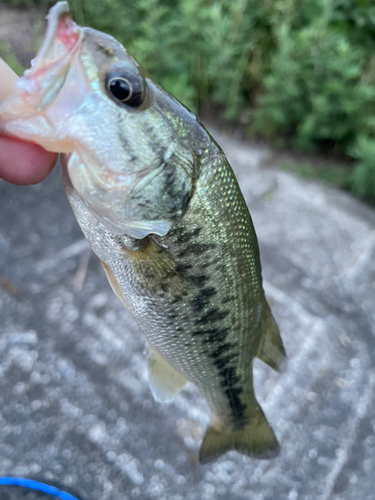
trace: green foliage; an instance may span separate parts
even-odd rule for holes
[[[10,66],[17,75],[21,75],[24,71],[24,69],[15,56],[11,50],[10,46],[6,43],[0,41],[0,55],[5,62]]]
[[[210,103],[221,109],[225,118],[247,124],[249,133],[262,135],[277,145],[291,145],[301,150],[330,151],[348,155],[359,161],[349,182],[359,196],[375,198],[374,170],[375,162],[375,0],[136,0],[69,0],[77,23],[88,25],[109,33],[123,43],[160,83],[186,105],[197,112]],[[51,0],[10,0],[14,5],[51,4]]]
[[[42,5],[51,6],[55,3],[57,3],[52,0],[7,0],[3,3],[7,3],[17,7],[21,7],[30,9],[35,8]]]
[[[277,20],[272,31],[275,37],[277,47],[271,57],[271,67],[263,82],[263,92],[259,97],[252,129],[282,144],[291,144],[302,150],[333,150],[360,159],[349,182],[354,191],[362,197],[375,197],[375,184],[373,180],[375,171],[375,142],[374,138],[375,114],[375,60],[373,55],[375,47],[375,6],[372,1],[332,0],[294,1],[292,13]]]
[[[369,200],[375,203],[375,140],[371,137],[364,135],[359,135],[355,144],[351,149],[350,153],[355,158],[359,160],[359,161],[350,178],[352,187],[354,192],[361,197]]]
[[[366,59],[364,51],[351,47],[346,37],[335,32],[328,34],[324,28],[307,27],[293,35],[285,24],[278,31],[279,51],[272,59],[272,72],[263,79],[266,91],[259,99],[260,106],[257,112],[255,126],[265,134],[281,134],[303,149],[313,148],[320,145],[325,141],[329,141],[341,149],[351,142],[363,125],[363,109],[371,104],[373,98],[371,86],[361,81]]]
[[[256,53],[260,59],[262,51],[269,52],[270,37],[266,36],[267,29],[264,25],[264,8],[255,0],[222,0],[218,2],[207,0],[140,0],[136,2],[125,3],[120,0],[107,0],[100,2],[93,2],[89,0],[76,0],[73,5],[73,9],[82,13],[85,23],[112,34],[127,47],[158,81],[186,105],[197,110],[208,101],[223,106],[226,118],[236,119],[248,100],[245,95],[261,80],[254,75],[262,66],[259,60],[256,68],[251,66],[251,57]]]

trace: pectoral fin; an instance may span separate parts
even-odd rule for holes
[[[99,259],[103,267],[109,283],[112,289],[116,296],[123,304],[127,309],[129,307],[128,306],[125,298],[118,283],[111,270],[104,262]]]
[[[207,430],[202,443],[200,451],[200,463],[206,463],[217,458],[230,450],[235,450],[245,455],[259,459],[270,459],[276,457],[279,452],[279,444],[272,429],[268,423],[261,408],[255,400],[252,409],[248,417],[247,423],[241,429],[235,429],[222,425],[218,425],[217,421],[213,420]]]
[[[127,265],[131,267],[134,278],[142,281],[142,285],[147,289],[149,293],[154,293],[158,295],[162,290],[165,294],[165,297],[187,296],[191,294],[190,285],[185,275],[180,271],[177,263],[171,256],[166,249],[159,245],[151,238],[146,238],[137,242],[137,249],[128,248],[124,245],[123,250],[126,255]]]
[[[154,349],[151,349],[149,355],[148,362],[149,382],[151,391],[156,401],[163,402],[171,401],[180,391],[187,382],[187,380],[167,361]]]
[[[261,324],[261,338],[256,356],[274,369],[279,371],[282,364],[286,357],[285,351],[278,327],[273,317],[269,305],[264,297]]]
[[[142,240],[137,240],[137,245],[133,248],[129,248],[123,245],[124,258],[126,259],[126,265],[132,274],[134,281],[138,281],[150,294],[155,294],[159,299],[162,295],[168,300],[172,300],[177,297],[186,297],[191,295],[191,290],[190,285],[185,275],[179,270],[179,266],[167,251],[150,238],[145,238]],[[125,297],[112,271],[108,265],[101,261],[107,277],[113,291],[127,309],[129,308]]]

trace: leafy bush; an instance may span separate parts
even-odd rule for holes
[[[365,1],[340,0],[329,2],[321,0],[299,3],[310,9],[307,16],[303,8],[293,10],[292,16],[285,16],[276,22],[272,31],[275,37],[276,50],[272,53],[270,69],[263,79],[263,92],[259,95],[252,130],[257,131],[281,144],[287,143],[304,150],[330,149],[360,159],[348,183],[359,196],[375,199],[375,143],[374,136],[375,114],[375,60],[373,56],[375,45],[375,7]]]
[[[101,2],[82,0],[81,9],[85,23],[112,34],[128,48],[156,79],[188,106],[196,110],[209,101],[223,106],[227,118],[235,119],[248,100],[248,94],[259,82],[259,77],[254,75],[250,62],[254,53],[269,53],[271,40],[267,33],[265,10],[257,0],[223,0],[216,2],[209,0],[139,0],[138,2],[125,4],[120,0],[108,0]]]
[[[351,182],[353,190],[360,197],[375,201],[375,141],[372,137],[365,135],[359,135],[354,146],[350,150],[351,155],[355,158],[359,160],[351,176]]]
[[[197,111],[210,103],[220,107],[225,118],[247,124],[249,133],[265,136],[276,145],[290,145],[305,150],[328,150],[351,156],[359,161],[349,182],[358,195],[375,198],[374,174],[375,170],[375,5],[373,0],[141,0],[134,2],[119,0],[71,0],[70,4],[78,23],[88,25],[111,34],[126,46],[161,84],[189,107]],[[10,0],[14,5],[51,4],[50,0]]]
[[[0,41],[0,53],[2,58],[18,75],[22,74],[25,68],[23,68],[16,57],[13,53],[10,47],[7,43]]]

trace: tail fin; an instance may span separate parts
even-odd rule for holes
[[[255,400],[256,408],[252,410],[249,420],[241,429],[235,429],[228,427],[215,425],[215,424],[209,426],[203,440],[200,451],[200,463],[206,463],[217,458],[230,450],[235,450],[243,454],[254,458],[263,459],[270,459],[276,457],[279,453],[280,447],[272,429],[268,423],[262,410]]]

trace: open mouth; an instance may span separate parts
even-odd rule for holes
[[[79,58],[83,37],[82,29],[70,18],[68,2],[63,1],[58,3],[49,11],[47,31],[41,47],[29,70],[25,71],[24,75],[16,81],[13,93],[0,104],[1,123],[0,128],[5,132],[23,139],[35,142],[52,151],[63,152],[71,152],[71,146],[58,141],[59,136],[57,129],[62,118],[83,102],[88,90],[88,86],[83,72],[79,66]]]
[[[61,1],[51,8],[47,17],[48,23],[46,35],[37,56],[32,63],[32,67],[27,73],[29,74],[34,73],[47,64],[52,64],[72,52],[79,44],[81,36],[81,31],[74,21],[70,17],[69,5],[66,1]]]
[[[68,3],[64,1],[56,4],[50,11],[48,15],[48,24],[46,34],[41,47],[36,57],[32,62],[31,66],[15,84],[17,96],[22,100],[12,109],[20,112],[24,115],[30,113],[44,111],[55,98],[64,82],[67,73],[74,57],[79,52],[83,35],[79,26],[70,18]]]

